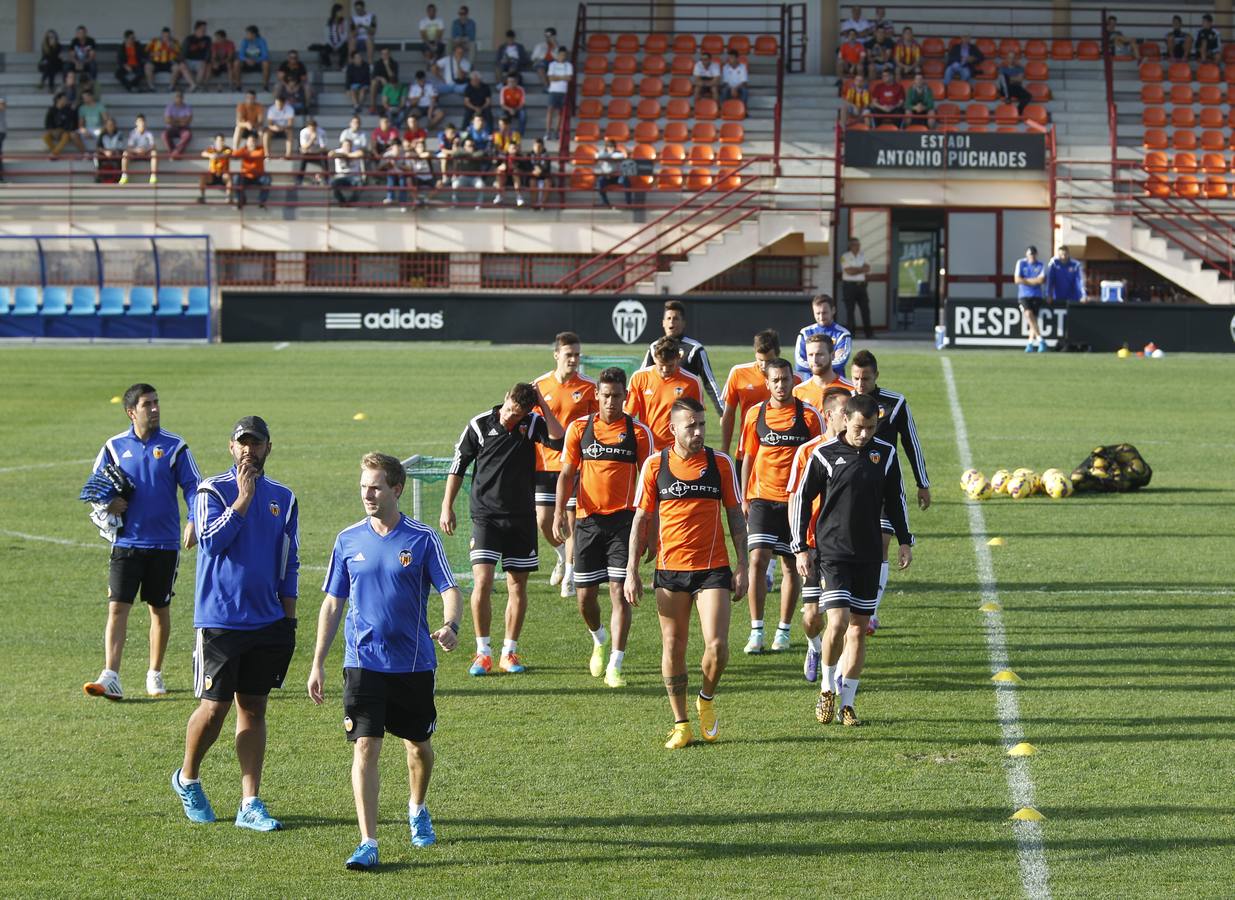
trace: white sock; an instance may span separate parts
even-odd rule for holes
[[[491,655],[491,648],[490,637],[486,636],[482,637],[477,635],[476,640],[477,653],[485,655]]]
[[[558,558],[558,562],[564,565],[566,564],[565,555],[565,544],[557,545],[553,547],[554,552]]]
[[[414,802],[409,800],[409,814],[414,817],[424,811],[426,808],[426,804],[417,804]]]
[[[161,674],[161,670],[148,669],[148,676],[153,675],[157,676]]]
[[[756,620],[752,619],[751,624],[752,630],[756,630],[761,631],[764,629],[764,620]]]
[[[855,678],[844,678],[841,690],[841,706],[848,706],[852,707],[854,705],[856,693],[858,689],[859,679]]]
[[[119,678],[119,672],[106,668],[101,672],[99,680],[102,681],[111,678]]]
[[[369,838],[361,841],[361,846],[370,846],[377,849],[378,844],[378,840],[374,838]]]
[[[574,567],[571,563],[566,563],[564,569],[564,581],[573,581]]]
[[[248,808],[252,803],[258,799],[256,795],[242,798],[242,809]]]
[[[605,628],[603,626],[593,631],[589,631],[593,639],[594,643],[597,647],[603,646],[607,639],[607,633]]]
[[[843,689],[844,679],[838,663],[833,678],[833,684],[832,688],[833,692],[839,695]]]
[[[791,630],[791,623],[787,623],[783,621],[779,622],[777,630],[787,632]]]
[[[503,641],[502,650],[502,656],[513,654],[517,651],[517,641],[508,639]]]
[[[821,685],[828,690],[835,690],[835,683],[838,665],[822,665],[823,675]]]
[[[609,668],[620,669],[624,660],[624,651],[612,650],[610,656],[608,666]]]
[[[880,602],[883,598],[889,575],[889,563],[885,560],[881,565],[880,571],[878,592],[877,593],[874,614],[877,615]]]
[[[200,778],[192,778],[192,779],[184,777],[182,771],[177,778],[181,786],[187,786],[193,784],[200,784]]]
[[[817,653],[821,653],[821,635],[818,634],[807,639],[812,649]]]

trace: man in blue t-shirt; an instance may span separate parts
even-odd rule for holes
[[[1037,248],[1031,245],[1026,250],[1025,257],[1017,261],[1014,271],[1014,281],[1018,288],[1018,300],[1028,331],[1029,339],[1025,347],[1025,352],[1046,352],[1046,347],[1039,328],[1038,315],[1041,309],[1044,295],[1045,266],[1037,257]]]
[[[1045,274],[1045,292],[1049,301],[1074,302],[1084,302],[1086,298],[1083,270],[1080,262],[1072,258],[1067,246],[1059,245],[1056,256],[1047,263]]]
[[[344,865],[351,870],[370,870],[378,866],[377,826],[380,752],[385,731],[403,739],[406,748],[410,781],[409,822],[413,847],[424,847],[437,842],[425,799],[433,762],[431,738],[437,724],[434,700],[436,664],[435,641],[448,653],[456,647],[462,599],[441,543],[433,529],[399,512],[399,502],[407,476],[398,458],[371,452],[361,460],[361,497],[367,517],[337,535],[323,588],[326,594],[319,615],[316,646],[307,688],[315,704],[323,703],[324,664],[346,605],[343,728],[354,749],[352,782],[362,841]],[[443,597],[445,623],[431,633],[428,621],[428,598],[431,587]]]

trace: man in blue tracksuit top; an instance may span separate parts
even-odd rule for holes
[[[307,685],[309,695],[319,706],[324,701],[325,661],[346,606],[342,728],[353,745],[352,785],[362,841],[345,864],[350,870],[368,870],[378,867],[377,827],[380,753],[385,732],[404,740],[410,783],[409,820],[412,846],[425,847],[437,842],[425,800],[434,759],[431,741],[437,722],[434,699],[436,672],[435,640],[448,653],[456,647],[462,598],[441,543],[433,529],[399,512],[399,503],[407,476],[398,458],[371,452],[361,460],[360,495],[367,516],[337,536],[323,588],[326,594],[319,615],[314,657]],[[444,621],[435,628],[429,624],[429,595],[432,588],[443,597]]]
[[[852,336],[849,330],[835,321],[836,308],[834,299],[830,295],[821,293],[815,295],[812,300],[812,310],[815,322],[800,329],[796,344],[793,361],[795,372],[801,376],[805,382],[813,376],[806,350],[806,341],[815,333],[826,333],[832,340],[833,346],[832,367],[837,376],[843,377],[852,351]]]
[[[1047,348],[1040,332],[1038,317],[1044,298],[1045,265],[1038,259],[1036,246],[1027,247],[1025,257],[1017,261],[1014,271],[1014,279],[1018,292],[1018,301],[1028,332],[1029,339],[1024,352],[1045,352]]]
[[[96,458],[93,471],[97,473],[110,464],[121,468],[135,487],[129,499],[117,496],[108,503],[107,513],[124,516],[111,553],[108,584],[108,617],[105,633],[105,665],[98,679],[83,685],[86,694],[116,700],[124,698],[119,676],[129,614],[139,593],[151,611],[150,660],[145,689],[152,696],[166,695],[161,668],[170,632],[170,605],[177,573],[181,539],[186,549],[193,546],[193,503],[200,475],[188,446],[180,436],[161,429],[158,391],[148,383],[136,383],[126,390],[122,400],[131,424],[129,429],[108,439]],[[189,519],[181,536],[178,488],[183,494]]]
[[[1071,257],[1067,246],[1058,246],[1057,254],[1047,264],[1045,285],[1047,298],[1054,302],[1084,302],[1086,298],[1085,283],[1081,263]]]
[[[237,422],[229,446],[235,465],[227,472],[204,480],[199,484],[195,512],[198,552],[195,612],[194,690],[201,702],[188,722],[183,766],[172,775],[172,787],[182,801],[186,815],[193,822],[214,822],[214,814],[200,783],[200,766],[207,752],[218,737],[234,699],[237,705],[236,750],[242,778],[242,802],[234,824],[255,831],[272,831],[281,828],[258,797],[266,742],[265,714],[269,690],[282,685],[295,645],[298,556],[298,505],[293,491],[263,474],[272,445],[268,426],[262,418],[248,415]]]

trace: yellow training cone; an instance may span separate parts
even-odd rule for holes
[[[1004,669],[992,676],[991,680],[995,682],[1008,683],[1021,683],[1022,679],[1013,671]]]
[[[994,537],[987,541],[988,546],[998,547],[1007,545],[1005,539],[1001,537]]]
[[[1019,742],[1006,752],[1008,756],[1019,757],[1032,756],[1038,752],[1037,748],[1033,745],[1027,742]]]
[[[991,613],[1000,611],[1002,608],[998,602],[991,601],[984,604],[979,607],[979,610],[984,612]]]
[[[111,397],[110,402],[112,404],[118,404],[122,402],[122,397],[118,395]]]
[[[1009,817],[1012,820],[1038,822],[1046,818],[1042,813],[1031,807],[1023,807]]]
[[[352,417],[354,421],[363,421],[368,418],[366,413],[362,412],[358,412]]]

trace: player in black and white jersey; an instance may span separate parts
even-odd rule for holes
[[[723,414],[723,404],[720,398],[720,391],[713,373],[706,350],[701,342],[685,335],[686,323],[685,307],[681,301],[671,300],[665,302],[662,323],[665,336],[675,339],[681,346],[681,368],[698,378],[701,382],[705,393],[711,400],[719,414]],[[645,355],[640,368],[645,368],[656,365],[652,350],[657,341],[653,341]]]
[[[851,378],[855,393],[872,396],[878,407],[879,423],[875,436],[897,447],[908,460],[917,486],[917,504],[924,511],[929,508],[931,501],[930,489],[924,456],[919,442],[915,423],[905,396],[878,386],[878,364],[873,354],[867,350],[861,350],[853,356]],[[867,635],[873,635],[878,626],[878,609],[885,591],[889,573],[888,553],[894,530],[886,514],[881,521],[883,536],[883,556],[875,613],[868,624]]]
[[[815,449],[790,500],[790,520],[798,573],[807,578],[816,567],[822,587],[821,604],[828,618],[822,650],[821,692],[815,715],[822,724],[833,721],[839,692],[841,723],[851,726],[860,724],[854,704],[865,653],[865,627],[875,607],[883,545],[880,522],[886,509],[899,544],[898,564],[902,570],[911,564],[913,539],[908,529],[908,514],[895,447],[875,436],[879,421],[877,403],[870,396],[856,395],[845,402],[842,432]],[[815,550],[808,548],[807,536],[815,497],[822,497],[822,506],[815,527]]]

